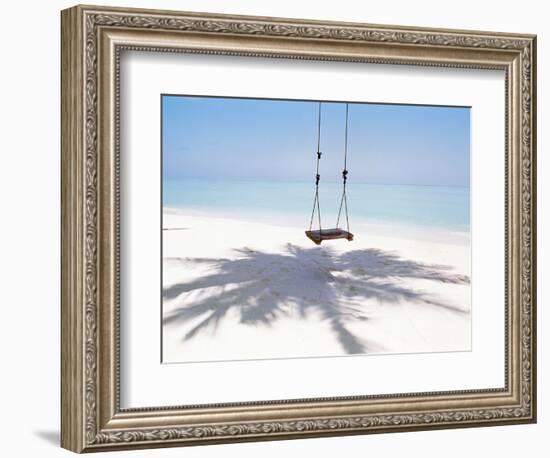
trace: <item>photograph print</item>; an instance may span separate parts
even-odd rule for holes
[[[162,162],[162,289],[161,293],[162,363],[179,363],[294,358],[367,356],[392,354],[471,351],[470,122],[470,108],[461,106],[434,106],[336,101],[263,99],[162,94],[161,98]]]

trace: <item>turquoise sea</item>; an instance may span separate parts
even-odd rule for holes
[[[230,216],[235,218],[255,216],[256,220],[294,224],[309,225],[313,203],[314,191],[314,183],[291,182],[226,181],[186,179],[187,180],[163,180],[163,207],[170,208],[192,209],[197,211],[218,212],[225,217]],[[350,182],[348,186],[348,204],[351,223],[357,221],[391,225],[395,224],[419,226],[455,232],[470,232],[470,191],[469,187],[368,184]],[[324,182],[320,186],[320,202],[324,227],[333,226],[336,219],[341,194],[341,183]]]

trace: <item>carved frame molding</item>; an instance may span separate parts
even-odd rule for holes
[[[78,6],[62,12],[62,433],[62,446],[75,452],[233,441],[258,440],[528,422],[536,421],[536,318],[535,121],[535,36],[296,20]],[[506,71],[506,183],[506,303],[506,389],[279,401],[218,405],[125,410],[119,408],[118,299],[118,188],[119,58],[124,48],[149,52],[186,52],[265,57],[500,69]],[[350,414],[334,414],[346,406]]]

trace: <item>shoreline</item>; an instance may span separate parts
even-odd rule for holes
[[[471,245],[471,231],[448,230],[438,226],[427,226],[404,223],[398,223],[371,221],[361,218],[353,218],[350,225],[351,232],[357,235],[362,234],[417,241],[458,245]],[[178,216],[203,217],[232,222],[242,222],[287,228],[291,228],[302,231],[309,229],[309,217],[301,218],[296,215],[292,215],[286,219],[281,219],[279,214],[255,210],[243,211],[228,211],[208,210],[189,207],[163,207],[163,229],[170,229],[165,216]],[[318,228],[314,221],[313,230]],[[239,213],[240,217],[236,218],[234,213]],[[325,227],[328,228],[331,218]]]

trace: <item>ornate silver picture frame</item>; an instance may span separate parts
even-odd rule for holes
[[[76,6],[62,12],[62,98],[61,102],[62,128],[62,256],[61,351],[62,361],[61,446],[79,452],[231,442],[526,423],[536,422],[536,36],[530,35],[405,27],[86,6]],[[120,57],[126,51],[150,53],[182,53],[304,60],[443,67],[503,71],[505,75],[505,117],[505,162],[503,195],[505,200],[504,287],[504,387],[359,396],[344,392],[339,396],[133,408],[121,408],[120,347],[120,134]]]

